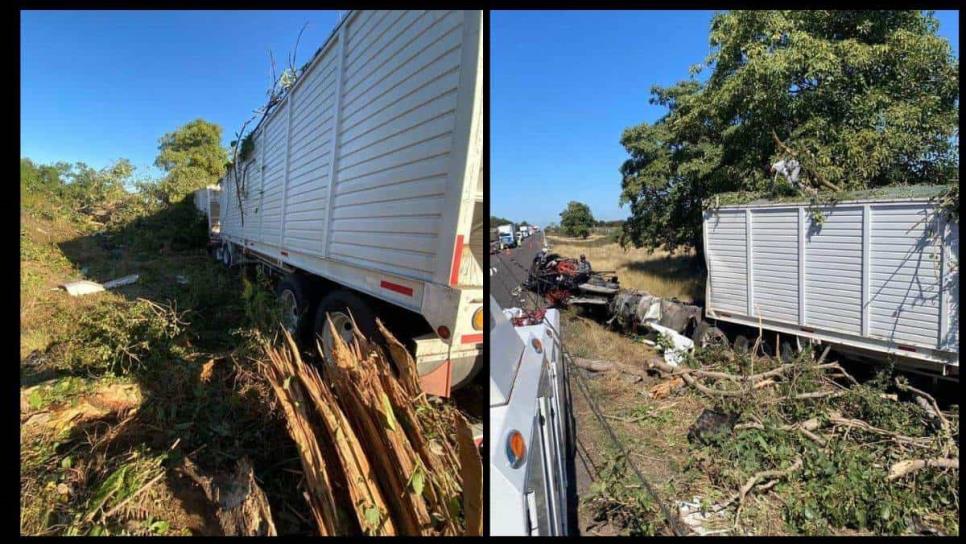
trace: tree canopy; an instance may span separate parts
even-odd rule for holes
[[[508,219],[496,216],[490,216],[490,226],[491,228],[500,226],[513,223]]]
[[[168,202],[176,202],[198,189],[217,182],[223,176],[228,158],[227,151],[221,146],[222,130],[219,125],[200,119],[196,119],[170,133],[165,134],[160,140],[159,153],[155,161],[156,166],[165,170],[167,174],[159,186],[160,192]]]
[[[901,184],[958,182],[958,63],[947,40],[937,35],[938,22],[931,13],[916,11],[735,11],[715,14],[710,25],[711,55],[691,69],[691,79],[666,87],[652,87],[650,103],[666,107],[667,113],[654,123],[644,123],[626,129],[619,140],[631,157],[621,165],[622,183],[621,205],[630,204],[630,216],[623,226],[623,242],[655,249],[701,248],[702,200],[729,191],[787,192],[795,189],[777,182],[768,169],[778,160],[795,158],[801,165],[803,186],[823,191],[831,187],[846,190]],[[695,78],[703,69],[711,72],[704,84]]]
[[[587,238],[590,234],[591,228],[595,225],[595,221],[588,205],[575,201],[570,201],[565,210],[559,214],[561,218],[560,226],[564,234],[575,237]]]

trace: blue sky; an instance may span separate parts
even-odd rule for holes
[[[99,169],[124,156],[138,168],[138,175],[160,175],[153,165],[160,136],[199,116],[222,126],[226,148],[238,128],[265,99],[270,80],[269,48],[273,50],[278,65],[283,65],[303,24],[309,22],[299,44],[296,67],[307,61],[324,42],[339,19],[337,11],[171,11],[21,11],[21,155],[39,162],[82,161]]]
[[[587,203],[597,219],[624,219],[628,212],[618,206],[620,190],[619,166],[628,157],[618,141],[624,128],[646,121],[653,122],[666,111],[647,102],[652,84],[668,85],[687,78],[689,66],[700,63],[709,52],[708,33],[712,11],[577,12],[492,12],[490,26],[491,214],[515,220],[526,220],[542,226],[559,220],[559,213],[571,199]],[[940,34],[949,39],[958,58],[958,12],[939,12]]]

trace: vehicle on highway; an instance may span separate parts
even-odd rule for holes
[[[792,341],[824,342],[838,349],[883,362],[892,359],[904,367],[958,380],[959,352],[959,314],[958,221],[946,215],[936,203],[947,188],[914,186],[902,188],[884,188],[838,196],[835,205],[814,206],[808,202],[759,200],[707,206],[704,216],[704,245],[708,276],[706,288],[706,318],[778,332]]]
[[[483,116],[482,11],[349,11],[278,103],[240,146],[242,155],[221,182],[219,247],[216,254],[227,266],[255,262],[280,278],[277,289],[287,327],[309,346],[317,334],[328,356],[334,339],[325,317],[331,318],[337,334],[349,339],[357,327],[366,336],[377,337],[375,316],[397,311],[408,330],[394,330],[412,351],[425,391],[441,396],[470,381],[482,365],[483,319]]]
[[[575,453],[574,421],[570,408],[570,393],[560,335],[560,314],[555,308],[518,318],[518,327],[506,316],[494,298],[490,296],[490,419],[488,428],[490,484],[489,512],[491,534],[498,536],[550,536],[567,534],[571,526],[567,501],[571,486],[575,485],[571,461]]]
[[[510,224],[501,225],[497,227],[499,235],[499,239],[502,245],[501,249],[509,249],[517,247],[517,238],[515,233],[516,229],[514,224],[510,223]]]

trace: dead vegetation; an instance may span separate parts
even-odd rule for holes
[[[274,389],[281,402],[294,440],[298,443],[303,467],[310,484],[308,498],[320,535],[363,533],[367,535],[480,535],[482,513],[479,494],[482,484],[481,462],[471,437],[468,445],[457,438],[470,432],[467,423],[455,408],[430,401],[420,392],[411,356],[385,328],[381,329],[391,347],[392,366],[380,349],[358,334],[350,345],[338,340],[324,380],[315,368],[303,362],[291,337],[286,333],[283,347],[266,346],[271,362],[268,371]]]
[[[631,461],[663,488],[664,500],[680,512],[681,520],[698,534],[958,534],[958,405],[944,411],[931,395],[886,370],[871,380],[859,380],[824,354],[805,351],[788,364],[763,354],[757,344],[745,355],[723,348],[699,349],[679,368],[668,365],[652,351],[633,359],[613,359],[585,351],[575,360],[580,372],[589,373],[592,390],[632,454],[627,460],[594,443],[599,432],[579,409],[584,401],[576,399],[579,433],[597,450],[598,482],[625,487],[622,493],[600,490],[600,484],[586,493],[582,529],[597,532],[602,519],[614,533],[645,534],[663,529],[657,509],[636,491],[625,489],[631,475],[621,467]],[[612,335],[608,353],[633,352],[634,340],[601,330],[590,336]],[[569,315],[568,335],[584,337],[594,324]],[[638,516],[650,522],[627,524],[628,514],[614,515],[636,503]]]

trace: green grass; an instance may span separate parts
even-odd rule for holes
[[[58,201],[26,192],[21,205],[21,377],[28,417],[49,412],[51,417],[97,399],[106,386],[117,383],[137,385],[142,402],[132,411],[77,418],[58,432],[41,422],[21,427],[21,533],[33,535],[177,535],[211,531],[218,523],[178,479],[175,468],[188,454],[206,475],[231,472],[242,456],[250,458],[272,506],[280,533],[308,534],[313,528],[298,487],[298,454],[287,433],[272,392],[257,367],[261,351],[255,339],[259,327],[270,328],[271,294],[263,280],[246,287],[236,271],[227,271],[206,254],[202,246],[207,237],[204,224],[184,206],[165,209],[123,204],[106,224],[97,224]],[[132,273],[141,274],[137,284],[77,298],[55,288],[61,282],[84,278],[101,282]],[[114,512],[110,511],[160,473],[161,480]],[[202,367],[210,360],[214,371],[202,380]]]

